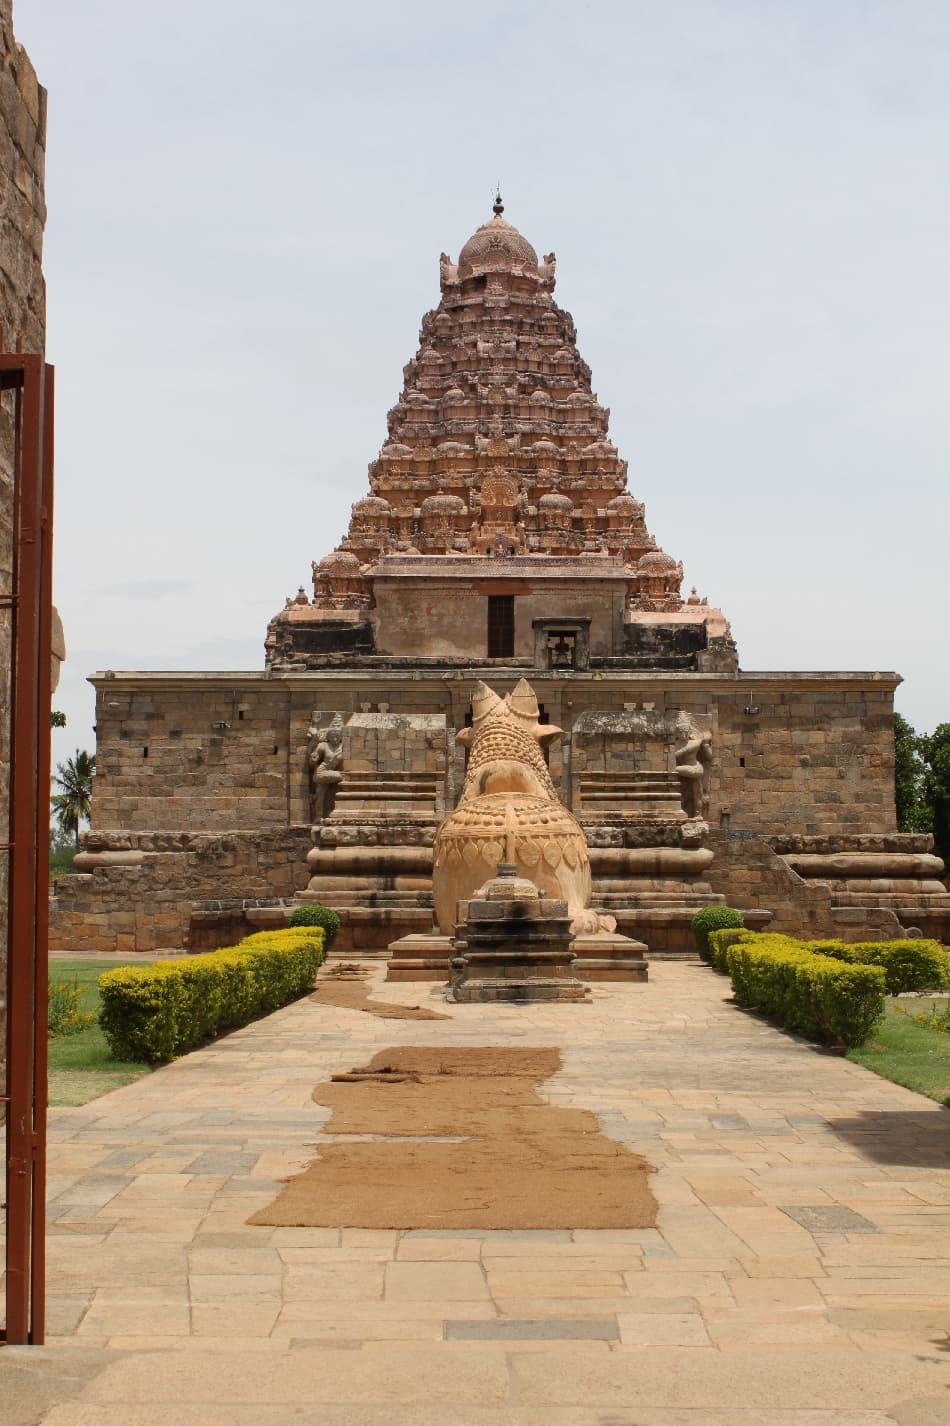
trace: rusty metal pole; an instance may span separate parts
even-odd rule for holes
[[[9,885],[7,967],[7,1023],[6,1310],[4,1339],[9,1343],[43,1343],[44,1294],[47,946],[49,749],[51,607],[52,425],[52,372],[40,356],[0,354],[0,387],[17,390],[14,480],[13,582],[11,593],[12,670],[10,749]]]

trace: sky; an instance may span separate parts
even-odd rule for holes
[[[921,730],[950,719],[946,618],[950,498],[947,383],[950,322],[950,5],[940,0],[548,0],[547,4],[273,0],[266,6],[246,0],[15,0],[15,27],[49,93],[47,200],[48,357],[57,367],[56,593],[70,652],[55,703],[68,714],[53,757],[92,747],[94,669],[261,669],[266,622],[346,531],[350,504],[362,496],[425,311],[438,304],[438,253],[453,256],[489,214],[497,179],[511,220],[540,251],[558,253],[556,300],[575,316],[579,344],[652,533],[731,622],[743,669],[900,671],[897,707]]]

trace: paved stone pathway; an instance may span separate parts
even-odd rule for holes
[[[429,986],[373,984],[376,997],[450,1010],[448,1021],[390,1021],[305,1000],[88,1106],[51,1112],[50,1345],[0,1351],[0,1417],[9,1426],[381,1426],[950,1426],[950,1112],[780,1032],[728,1005],[729,985],[700,965],[659,962],[644,986],[602,986],[585,1005],[447,1007]],[[273,1198],[280,1178],[304,1165],[328,1113],[310,1100],[315,1083],[391,1044],[559,1046],[565,1068],[543,1088],[553,1101],[593,1109],[605,1130],[652,1161],[660,1224],[652,1230],[496,1233],[251,1228],[246,1217]]]

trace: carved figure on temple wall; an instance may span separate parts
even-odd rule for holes
[[[686,736],[686,741],[674,750],[674,760],[681,787],[682,806],[688,818],[706,820],[708,816],[711,766],[713,757],[711,734],[695,729],[688,720],[678,721],[678,731]]]
[[[433,895],[437,921],[443,933],[452,934],[459,900],[469,899],[502,861],[517,866],[518,872],[538,886],[544,895],[567,901],[575,934],[615,930],[615,920],[590,911],[591,875],[585,836],[579,824],[558,799],[541,749],[562,734],[561,728],[541,723],[537,697],[524,678],[503,699],[481,681],[476,684],[472,700],[473,726],[461,730],[456,739],[469,750],[468,768],[457,808],[442,822],[434,840]]]
[[[343,717],[337,713],[333,717],[329,725],[319,729],[313,721],[308,731],[307,757],[311,786],[311,819],[313,823],[319,823],[332,812],[337,787],[342,779],[342,761]]]

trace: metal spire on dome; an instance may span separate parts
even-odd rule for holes
[[[497,183],[495,199],[493,205],[493,212],[495,216],[501,216],[504,211],[504,206],[500,191],[500,183]]]

